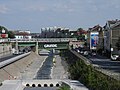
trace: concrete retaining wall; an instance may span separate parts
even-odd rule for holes
[[[39,58],[40,57],[33,52],[31,52],[31,54],[15,62],[0,69],[0,81],[2,81],[12,79],[13,80],[18,78],[19,77],[21,73],[23,73],[26,69],[27,68],[33,63],[33,61]]]

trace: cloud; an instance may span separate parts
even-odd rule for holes
[[[30,6],[26,8],[26,10],[33,11],[40,11],[40,12],[48,10],[47,9],[47,8],[43,6],[39,6],[35,5],[37,6]]]
[[[51,9],[52,10],[56,12],[74,12],[75,11],[75,7],[67,3],[68,4],[59,3],[55,3]]]
[[[5,14],[10,10],[4,5],[0,5],[0,12],[1,14]]]

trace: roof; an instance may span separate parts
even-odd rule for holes
[[[97,25],[93,26],[95,27],[89,28],[88,32],[91,31],[101,31],[102,29],[102,28],[99,24]]]
[[[19,32],[14,35],[17,35],[27,36],[31,35],[29,33],[25,32]]]
[[[110,24],[114,24],[118,22],[120,22],[120,20],[116,19],[117,20],[108,20],[109,25]]]

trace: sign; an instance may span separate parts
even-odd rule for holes
[[[45,44],[44,47],[47,48],[56,48],[57,46],[57,44]]]
[[[0,34],[0,38],[7,38],[8,36],[8,34]]]
[[[6,30],[2,29],[2,33],[5,33],[5,31]]]
[[[90,49],[96,49],[98,42],[98,34],[100,33],[96,32],[91,32],[90,35]]]

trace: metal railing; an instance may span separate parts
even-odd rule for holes
[[[30,52],[23,54],[10,59],[6,60],[2,62],[0,62],[0,68],[4,67],[5,66],[14,62],[21,58],[22,58],[30,54]]]
[[[20,42],[37,42],[35,41],[42,42],[66,42],[73,41],[77,41],[77,38],[33,38],[31,39],[8,39],[9,42],[17,42],[15,41]]]

